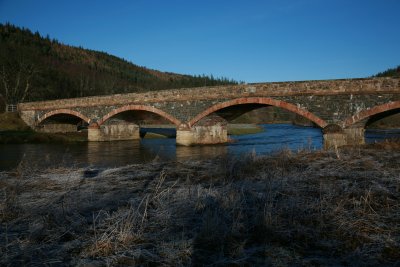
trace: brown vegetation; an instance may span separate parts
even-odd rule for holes
[[[19,117],[18,113],[13,112],[9,112],[7,113],[0,113],[0,131],[25,131],[30,130],[29,126],[27,126],[25,122]]]
[[[37,170],[23,161],[15,171],[0,173],[0,221],[0,265],[84,265],[101,266],[111,265],[172,266],[201,265],[276,266],[332,266],[370,266],[399,264],[400,258],[400,175],[400,149],[347,148],[335,152],[300,152],[296,154],[286,151],[263,157],[251,155],[241,159],[221,158],[207,161],[161,162],[102,170],[98,172],[69,169]]]
[[[175,88],[182,88],[234,84],[238,82],[224,78],[215,78],[211,76],[202,75],[192,76],[159,71],[136,65],[123,59],[101,52],[62,44],[56,40],[41,36],[38,32],[34,33],[28,29],[15,26],[8,23],[0,25],[0,93],[8,104],[15,104],[26,101],[31,101],[99,95],[106,95],[119,93],[142,92]]]
[[[35,132],[19,117],[17,113],[13,113],[0,113],[0,144],[9,144],[32,143],[58,143],[79,142],[83,142],[87,141],[87,132],[56,133],[51,133]]]

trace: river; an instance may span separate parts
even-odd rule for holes
[[[106,142],[91,142],[76,144],[14,144],[0,145],[0,170],[9,170],[15,168],[19,165],[25,168],[91,167],[98,168],[118,167],[129,164],[149,162],[155,160],[173,160],[204,159],[219,155],[240,156],[247,153],[266,154],[285,148],[293,150],[306,149],[322,149],[322,134],[320,129],[308,127],[304,127],[287,124],[266,124],[261,126],[266,130],[260,133],[229,137],[234,140],[230,143],[221,145],[188,147],[176,146],[174,138],[152,139],[145,139],[130,141]],[[400,137],[400,130],[367,130],[366,135],[366,142],[370,143],[391,137]]]

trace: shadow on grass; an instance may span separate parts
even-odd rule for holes
[[[206,266],[289,266],[331,265],[344,266],[362,266],[393,265],[399,261],[400,241],[399,171],[400,152],[380,149],[344,149],[335,153],[319,151],[293,153],[287,150],[264,158],[253,155],[239,158],[219,158],[207,161],[195,161],[141,164],[102,170],[96,177],[84,178],[84,170],[62,169],[28,171],[28,167],[14,172],[0,173],[0,184],[3,189],[0,194],[1,226],[0,233],[1,265],[56,264],[61,266],[79,265]]]

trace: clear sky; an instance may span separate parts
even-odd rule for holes
[[[366,77],[388,68],[400,65],[400,0],[231,0],[227,1],[209,0],[107,0],[70,0],[66,1],[52,0],[0,0],[0,23],[7,22],[36,31],[67,44],[106,52],[126,59],[136,64],[157,70],[188,74],[212,74],[218,77],[222,76],[246,82],[256,82],[325,79]]]

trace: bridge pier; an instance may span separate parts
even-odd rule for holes
[[[131,123],[121,123],[102,125],[100,126],[96,123],[89,125],[88,130],[88,141],[106,141],[127,140],[131,140],[140,139],[140,130],[138,125]]]
[[[176,144],[185,146],[200,145],[207,145],[222,144],[228,142],[228,122],[221,117],[215,114],[210,114],[199,121],[193,126],[189,126],[186,124],[181,124],[176,130]]]
[[[324,149],[330,149],[343,146],[350,145],[360,145],[365,144],[365,139],[364,135],[365,129],[362,127],[353,127],[344,129],[337,125],[328,125],[323,129]]]
[[[185,146],[198,145],[204,145],[219,144],[228,142],[227,125],[215,124],[217,125],[208,126],[178,127],[176,134],[176,144]]]
[[[363,127],[353,127],[349,128],[345,128],[344,131],[345,135],[346,133],[347,144],[350,145],[361,145],[365,144],[365,137],[364,132],[365,134],[365,128]]]
[[[179,145],[189,146],[192,145],[204,145],[219,144],[228,142],[227,125],[227,121],[221,117],[215,114],[210,114],[199,121],[191,127],[185,124],[180,125],[177,129],[176,138],[176,144]]]

